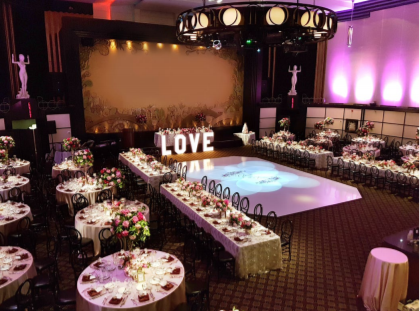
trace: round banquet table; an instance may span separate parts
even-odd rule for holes
[[[30,252],[18,247],[0,247],[0,272],[3,274],[0,278],[0,283],[4,283],[0,285],[0,304],[6,300],[14,296],[18,288],[23,282],[29,278],[33,278],[37,275],[36,270],[33,263],[33,258]],[[12,259],[12,268],[6,270],[8,264],[4,262],[9,260]],[[22,254],[27,254],[27,258],[20,259],[18,260],[16,256],[24,255]],[[21,267],[22,270],[15,270],[17,266],[21,265],[26,265]],[[7,257],[11,257],[8,260]]]
[[[359,295],[363,300],[365,306],[368,310],[395,311],[398,307],[398,302],[406,299],[408,284],[408,259],[406,255],[394,249],[386,248],[381,248],[372,249],[369,255],[365,269],[360,291]]]
[[[94,243],[95,256],[99,254],[101,247],[99,239],[99,233],[102,229],[106,228],[110,228],[113,217],[110,211],[104,212],[104,206],[108,203],[97,203],[80,211],[76,214],[75,221],[75,227],[82,235],[84,237],[92,239]],[[149,220],[149,207],[141,202],[130,201],[126,201],[125,208],[130,210],[133,209],[137,211],[142,213],[145,217],[148,222]]]
[[[72,161],[68,161],[64,162],[60,163],[62,164],[57,164],[52,167],[52,178],[56,178],[58,176],[57,175],[61,174],[61,171],[67,169],[70,171],[71,177],[72,179],[74,176],[75,172],[80,171],[84,172],[86,175],[87,170],[91,167],[87,166],[79,167],[76,167]]]
[[[72,196],[77,193],[80,193],[87,198],[90,204],[94,204],[98,195],[101,191],[106,189],[110,189],[110,187],[104,188],[97,186],[85,186],[81,188],[79,187],[64,185],[59,184],[56,188],[56,199],[58,203],[67,203],[69,208],[69,213],[72,217],[74,214],[74,209],[72,201]],[[113,190],[115,195],[115,188]]]
[[[95,268],[94,263],[84,270],[81,274],[77,282],[76,310],[85,311],[111,311],[116,310],[169,311],[173,310],[180,304],[186,302],[185,289],[185,271],[181,262],[175,256],[169,255],[174,259],[171,263],[166,262],[161,265],[162,268],[169,269],[180,268],[179,274],[173,276],[168,272],[163,275],[158,276],[175,286],[167,292],[158,285],[151,285],[152,278],[156,277],[155,272],[159,269],[154,267],[145,268],[145,284],[150,287],[149,300],[144,302],[139,302],[138,298],[138,294],[143,292],[136,289],[138,285],[125,275],[124,270],[116,269],[109,273],[110,277],[102,283],[96,281],[83,283],[83,276],[98,275],[100,272]],[[123,306],[110,304],[109,301],[118,294],[119,290],[123,291],[123,288],[127,288],[128,292],[123,294],[122,298],[127,297]],[[158,251],[148,251],[147,259],[152,261],[168,256],[169,254]],[[87,292],[92,288],[100,290],[102,288],[101,294],[92,299]],[[102,258],[102,262],[106,262],[113,267],[113,260],[112,255]],[[110,289],[106,289],[109,284],[115,285]],[[122,283],[128,279],[128,284]],[[94,280],[98,280],[97,276]]]
[[[16,170],[16,174],[23,175],[21,174],[29,173],[30,171],[30,162],[25,160],[14,161],[12,159],[10,165],[0,164],[0,175],[2,175],[4,171],[7,167],[11,166]]]
[[[385,141],[382,140],[374,137],[356,137],[358,138],[353,138],[352,141],[354,143],[360,143],[369,145],[373,145],[373,144],[377,143],[381,144],[384,149],[385,147]]]
[[[3,181],[0,181],[0,193],[3,198],[3,200],[8,200],[9,198],[9,192],[12,188],[17,187],[23,192],[24,191],[28,193],[30,193],[31,188],[30,185],[30,181],[29,179],[22,176],[9,176],[8,180],[5,184]]]
[[[33,219],[30,208],[28,205],[20,203],[12,202],[6,202],[4,203],[0,203],[0,232],[6,237],[11,233],[17,230],[19,222],[23,217],[28,217],[32,220]]]

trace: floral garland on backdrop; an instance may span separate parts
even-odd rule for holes
[[[147,122],[147,116],[142,114],[138,114],[140,115],[136,115],[135,118],[137,123],[142,124],[146,124]]]
[[[88,149],[83,149],[85,150],[80,150],[75,152],[74,157],[74,159],[73,159],[77,165],[82,166],[93,166],[93,161],[94,161],[92,152]]]
[[[145,242],[146,238],[150,236],[150,232],[148,224],[144,215],[140,212],[135,211],[131,211],[127,209],[123,209],[115,214],[111,227],[111,232],[116,235],[119,240],[128,238],[131,242],[129,247],[138,246],[140,242]]]
[[[334,119],[330,117],[326,117],[324,120],[324,124],[327,125],[333,125],[334,123]]]
[[[104,188],[109,186],[114,187],[123,188],[125,176],[123,175],[122,175],[121,171],[114,167],[110,169],[108,168],[103,168],[100,172],[99,176],[100,180],[102,183]]]
[[[81,144],[81,142],[78,138],[74,137],[69,137],[71,138],[64,139],[63,142],[63,149],[66,151],[74,151],[80,148]]]

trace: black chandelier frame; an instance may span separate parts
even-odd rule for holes
[[[178,40],[186,44],[211,47],[214,41],[219,40],[224,47],[253,48],[267,46],[291,46],[298,47],[331,39],[336,34],[338,21],[336,12],[324,7],[314,5],[272,1],[252,1],[250,2],[239,2],[228,4],[217,4],[198,7],[180,13],[176,22],[176,35]],[[275,12],[281,14],[284,19],[279,23],[271,14]],[[225,23],[224,16],[229,9],[234,9],[229,11],[230,19],[230,24]]]

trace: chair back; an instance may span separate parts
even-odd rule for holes
[[[207,186],[207,176],[203,176],[201,182],[203,189],[204,190],[206,190]]]
[[[79,249],[74,249],[76,250],[73,250],[70,256],[70,260],[71,266],[73,270],[75,282],[76,288],[77,286],[77,282],[81,273],[85,270],[88,265],[87,255],[84,251]]]
[[[219,198],[223,197],[222,196],[222,186],[220,183],[216,185],[215,188],[215,196]]]
[[[415,176],[411,176],[410,179],[410,184],[412,188],[418,188],[419,184],[419,178]]]
[[[230,189],[231,188],[227,187],[223,190],[223,194],[222,198],[225,199],[229,200],[230,198]]]
[[[72,197],[72,204],[74,205],[76,204],[78,199],[81,197],[82,197],[84,196],[80,193],[75,193]]]
[[[85,173],[84,172],[79,170],[80,171],[76,171],[74,176],[76,177],[74,178],[78,178],[85,177]]]
[[[15,299],[17,307],[17,310],[32,310],[33,308],[34,297],[33,284],[33,280],[31,279],[26,279],[18,288],[15,294]]]
[[[190,238],[185,242],[183,250],[184,261],[182,262],[194,265],[196,260],[197,254],[197,246],[195,241],[191,238]]]
[[[214,195],[215,193],[215,181],[213,180],[211,180],[209,184],[209,189],[208,191],[209,193]]]
[[[355,172],[357,172],[358,169],[356,168],[358,168],[355,162],[354,161],[350,161],[349,164],[350,171]]]
[[[364,174],[367,174],[368,172],[368,168],[364,163],[360,163],[360,166],[359,171]]]
[[[254,208],[254,212],[253,217],[254,221],[258,222],[260,223],[262,218],[263,208],[262,204],[257,204]]]
[[[274,232],[276,232],[276,230],[278,219],[276,213],[273,211],[271,211],[267,214],[266,219],[266,228]]]
[[[184,166],[183,166],[181,174],[181,175],[186,181],[187,171],[187,165],[186,165]]]
[[[344,168],[345,164],[343,159],[341,157],[339,158],[338,159],[338,165],[340,169]]]
[[[98,195],[96,201],[98,203],[102,203],[106,201],[111,199],[112,197],[112,193],[110,189],[103,189]],[[77,200],[76,201],[77,203]]]
[[[389,169],[388,168],[385,172],[385,179],[387,182],[391,182],[394,181],[394,173]]]
[[[165,155],[162,159],[161,163],[165,166],[167,165],[167,155]]]
[[[290,242],[292,238],[294,229],[293,222],[290,220],[284,220],[281,224],[281,240],[283,240],[287,242]]]
[[[333,158],[331,156],[327,156],[327,164],[328,166],[332,166],[333,164]]]
[[[160,183],[164,184],[171,183],[172,181],[172,173],[170,172],[166,172],[163,176],[162,182]]]
[[[67,181],[68,180],[71,178],[71,173],[69,169],[65,169],[61,171],[61,174],[63,178],[63,180]]]
[[[371,168],[371,172],[372,176],[377,178],[378,176],[379,178],[379,170],[376,166],[372,166]]]
[[[240,202],[240,211],[246,214],[248,213],[249,207],[249,199],[246,197],[244,197]]]
[[[405,174],[401,172],[399,172],[396,177],[398,183],[403,184],[401,183],[405,183],[407,182],[407,178]]]
[[[240,194],[237,192],[235,192],[232,196],[232,206],[238,210],[239,210],[240,198]]]
[[[9,190],[9,200],[16,202],[20,202],[21,200],[21,189],[17,187],[14,187]]]

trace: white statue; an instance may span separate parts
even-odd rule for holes
[[[27,55],[28,62],[26,64],[24,60],[24,55],[20,54],[19,55],[19,59],[18,63],[14,58],[14,54],[12,54],[12,62],[13,64],[17,64],[19,67],[19,76],[21,83],[21,88],[19,92],[16,96],[17,99],[21,99],[30,98],[30,96],[27,91],[27,84],[28,78],[26,70],[26,65],[30,65],[29,55]]]
[[[297,66],[295,64],[292,71],[291,69],[290,71],[290,65],[288,72],[291,72],[292,74],[292,80],[291,78],[292,87],[288,94],[289,95],[297,95],[296,89],[297,77],[297,73],[300,73],[301,71],[301,67],[300,65],[300,70],[297,70]]]

